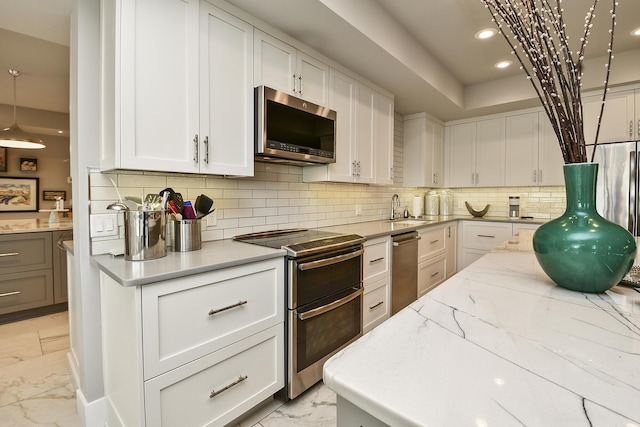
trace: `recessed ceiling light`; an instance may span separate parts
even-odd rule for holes
[[[640,36],[640,27],[639,27],[637,28],[636,28],[629,33],[633,36]]]
[[[495,64],[494,67],[502,69],[502,68],[506,68],[510,66],[513,62],[509,60],[505,60],[507,61],[501,61]]]
[[[492,37],[497,34],[497,30],[493,28],[486,28],[488,29],[483,29],[475,33],[474,37],[477,39],[487,39]]]

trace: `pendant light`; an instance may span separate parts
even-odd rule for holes
[[[14,98],[13,123],[10,127],[0,130],[0,147],[30,149],[36,149],[45,148],[43,141],[31,134],[24,131],[18,126],[17,121],[16,84],[16,79],[22,74],[19,70],[9,69],[8,72],[13,78],[13,92]]]

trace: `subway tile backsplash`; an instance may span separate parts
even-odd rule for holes
[[[401,198],[401,213],[406,206],[411,213],[413,195],[423,196],[430,188],[402,188],[402,117],[396,114],[394,141],[394,187],[343,183],[302,183],[302,167],[256,162],[255,176],[250,178],[235,178],[203,175],[173,174],[154,172],[122,171],[103,173],[97,170],[90,170],[91,214],[107,213],[107,205],[119,198],[109,178],[116,183],[122,196],[143,196],[170,187],[192,201],[200,194],[205,194],[214,200],[218,223],[214,226],[202,225],[202,241],[209,241],[230,238],[238,234],[275,229],[302,227],[311,228],[387,219],[390,213],[391,197],[396,192]],[[553,218],[563,214],[565,203],[564,187],[511,187],[507,188],[452,188],[455,215],[468,215],[463,201],[468,201],[474,208],[479,209],[490,203],[489,216],[508,216],[508,196],[520,195],[520,214],[543,218]],[[123,214],[119,214],[119,236],[92,239],[92,254],[122,251],[124,246]],[[357,207],[361,214],[356,215]]]

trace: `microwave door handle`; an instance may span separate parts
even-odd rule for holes
[[[300,271],[304,271],[327,266],[338,263],[361,256],[364,252],[363,248],[356,251],[346,254],[333,257],[305,263],[301,263],[297,266]]]
[[[321,315],[349,302],[362,295],[364,291],[364,288],[359,288],[358,290],[338,300],[317,308],[301,313],[297,314],[298,319],[302,321]]]

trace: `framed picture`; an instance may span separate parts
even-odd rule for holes
[[[50,190],[45,190],[41,193],[43,193],[43,200],[46,201],[54,201],[58,199],[59,198],[66,200],[66,191]]]
[[[6,148],[4,147],[0,147],[0,172],[6,172],[7,169],[6,164]]]
[[[23,171],[36,171],[37,169],[37,159],[35,158],[20,158],[20,170]]]
[[[39,203],[38,191],[39,179],[37,178],[0,177],[0,213],[7,212],[37,212]]]

